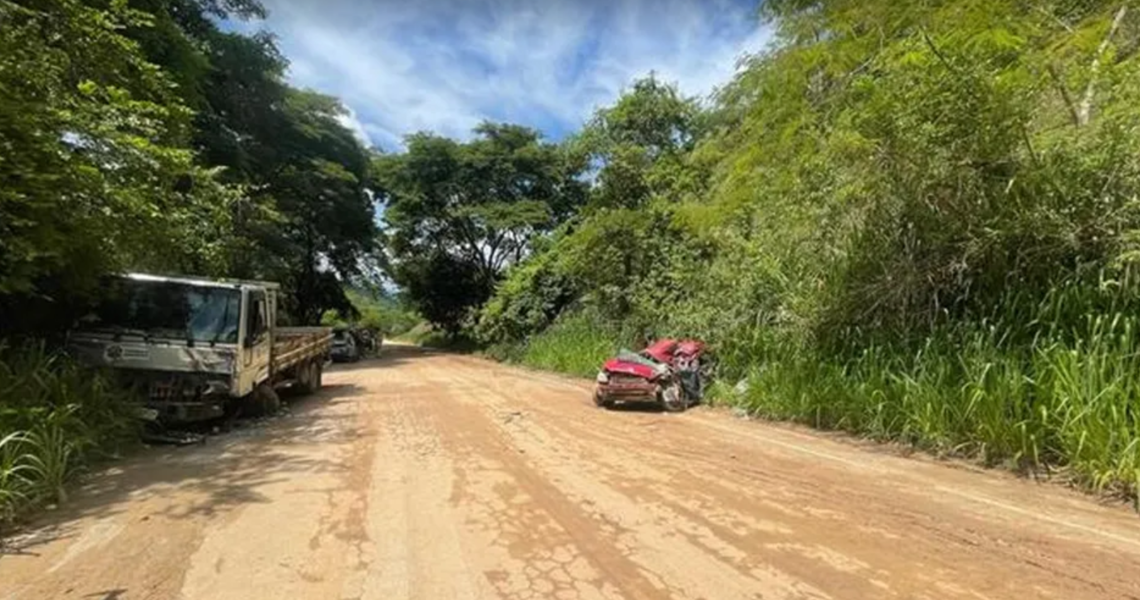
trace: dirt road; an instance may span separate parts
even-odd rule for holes
[[[154,449],[92,479],[67,506],[48,514],[34,531],[12,541],[0,560],[0,598],[219,599],[682,598],[1059,598],[1140,598],[1140,518],[1119,507],[1101,506],[1074,493],[997,474],[895,456],[883,450],[787,428],[734,419],[721,411],[696,410],[683,415],[594,409],[588,384],[465,358],[394,347],[381,358],[328,372],[324,392],[297,405],[292,415],[262,426],[211,439],[205,447]]]

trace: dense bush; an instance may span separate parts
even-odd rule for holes
[[[814,347],[781,347],[756,366],[739,401],[764,416],[871,435],[878,439],[903,441],[941,454],[976,456],[991,464],[1005,462],[1019,469],[1045,470],[1059,466],[1077,481],[1097,489],[1134,493],[1140,480],[1140,386],[1135,374],[1140,362],[1136,299],[1073,319],[1062,326],[1039,327],[1057,315],[1122,298],[1117,290],[1073,286],[1052,291],[1035,307],[1007,305],[1008,313],[994,320],[967,321],[945,326],[925,337],[920,345],[899,343],[868,344],[842,358]]]
[[[58,501],[66,498],[64,484],[91,462],[117,455],[124,448],[137,441],[136,399],[104,376],[78,365],[65,355],[50,351],[41,342],[30,342],[18,348],[0,343],[0,527],[16,516],[24,509],[45,502]]]
[[[636,345],[635,337],[621,331],[620,325],[600,325],[601,321],[595,316],[579,313],[565,315],[540,335],[533,336],[522,346],[506,357],[529,366],[583,376],[592,376],[597,373],[600,364],[606,359],[614,355],[616,350],[624,346],[632,347]]]

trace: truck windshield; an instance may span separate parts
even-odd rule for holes
[[[197,342],[237,343],[238,338],[241,295],[240,290],[162,281],[142,281],[130,279],[114,279],[105,299],[83,325],[82,329],[190,340]]]

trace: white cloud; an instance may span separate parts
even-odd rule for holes
[[[351,131],[359,141],[367,146],[371,146],[371,139],[369,134],[363,123],[359,119],[355,111],[351,107],[347,107],[347,113],[337,117],[337,121],[343,126]]]
[[[539,3],[516,0],[439,0],[363,2],[344,0],[267,0],[270,17],[264,26],[277,34],[282,51],[293,62],[289,73],[295,82],[340,97],[354,112],[344,119],[347,126],[383,148],[393,149],[407,133],[425,130],[465,138],[480,120],[491,119],[523,123],[556,135],[576,128],[597,108],[613,102],[632,81],[652,71],[690,95],[705,96],[732,76],[739,56],[762,49],[770,37],[755,18],[755,7],[747,0],[621,0],[549,0]]]

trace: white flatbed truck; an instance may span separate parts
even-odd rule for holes
[[[70,333],[68,344],[75,355],[88,364],[114,369],[143,390],[153,417],[166,424],[186,423],[240,415],[258,416],[275,411],[280,404],[276,390],[287,385],[303,393],[319,390],[331,347],[332,330],[324,327],[277,327],[279,285],[271,282],[162,276],[133,273],[110,279],[105,301]]]

